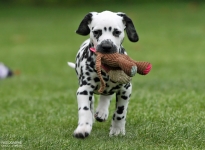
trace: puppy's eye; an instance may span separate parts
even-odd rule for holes
[[[97,31],[93,31],[93,34],[97,35],[99,32]]]
[[[121,33],[122,32],[118,30],[114,30],[113,33],[113,35],[118,37]]]
[[[101,30],[97,30],[93,31],[94,36],[100,35],[102,32]]]

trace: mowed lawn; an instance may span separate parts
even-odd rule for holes
[[[120,149],[124,150],[145,149],[205,149],[205,28],[205,3],[165,3],[163,4],[115,4],[108,6],[106,5],[70,7],[47,7],[13,6],[0,6],[0,62],[4,63],[14,70],[20,70],[20,75],[0,81],[0,149],[51,149],[55,150],[60,149],[68,150],[81,149],[98,149],[102,150],[109,149]],[[87,38],[74,33],[83,17],[90,11],[102,11],[109,10],[117,12],[125,12],[133,21],[140,38],[139,42],[135,43],[131,43],[126,37],[124,41],[124,46],[132,58],[136,60],[142,60],[149,61],[153,64],[153,69],[148,75],[144,76],[136,75],[133,79],[133,90],[127,115],[126,136],[110,137],[108,135],[113,111],[115,110],[115,99],[113,98],[110,108],[110,115],[107,121],[103,123],[95,122],[91,135],[87,139],[81,140],[77,139],[72,136],[73,132],[77,126],[77,103],[75,94],[78,87],[78,83],[75,71],[67,66],[67,61],[73,61],[80,45]],[[98,96],[95,96],[95,107],[98,101]]]

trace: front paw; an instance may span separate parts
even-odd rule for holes
[[[121,135],[125,135],[125,128],[123,127],[119,128],[121,127],[110,127],[110,131],[109,136],[117,136],[121,134]]]
[[[82,138],[83,139],[89,136],[91,132],[92,128],[92,125],[90,123],[86,122],[87,123],[80,123],[74,132],[73,136],[77,138]]]
[[[99,110],[97,109],[95,114],[95,118],[97,121],[102,122],[106,121],[108,117],[108,110]]]

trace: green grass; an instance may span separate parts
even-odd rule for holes
[[[76,8],[64,7],[25,7],[0,6],[0,62],[3,62],[14,70],[20,70],[21,74],[17,76],[0,81],[0,149],[12,149],[12,144],[5,148],[2,142],[9,141],[19,141],[23,143],[17,149],[72,149],[121,149],[125,150],[144,149],[205,149],[205,77],[205,70],[204,66],[205,62],[205,21],[204,17],[205,11],[205,4],[185,3],[176,3],[172,4],[167,3],[163,4],[130,4],[122,5],[75,7]],[[124,12],[133,19],[139,35],[140,39],[138,43],[132,43],[125,39],[124,46],[127,50],[130,56],[135,59],[149,61],[153,64],[153,69],[148,76],[137,76],[133,78],[133,91],[127,115],[126,135],[112,138],[108,136],[112,113],[114,111],[115,101],[113,100],[110,107],[110,116],[106,123],[95,123],[91,134],[86,140],[80,140],[72,137],[73,132],[77,125],[77,103],[75,93],[78,87],[77,77],[74,70],[67,66],[67,61],[74,61],[76,53],[80,45],[87,37],[81,37],[74,32],[85,14],[91,11],[101,11],[106,9],[118,12],[119,11]],[[97,105],[97,99],[95,105]]]

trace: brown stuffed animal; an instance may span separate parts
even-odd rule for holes
[[[114,74],[114,78],[120,78],[117,80],[119,83],[130,82],[131,78],[132,77],[137,73],[143,75],[144,75],[148,74],[152,67],[152,65],[148,62],[138,62],[134,60],[133,60],[128,56],[127,55],[118,53],[104,54],[101,53],[96,51],[94,48],[90,48],[90,50],[94,52],[96,55],[96,68],[99,79],[100,77],[101,86],[98,92],[101,93],[104,91],[105,87],[106,86],[101,74],[101,69],[104,69],[109,75],[111,78]],[[119,74],[120,76],[117,75]]]

